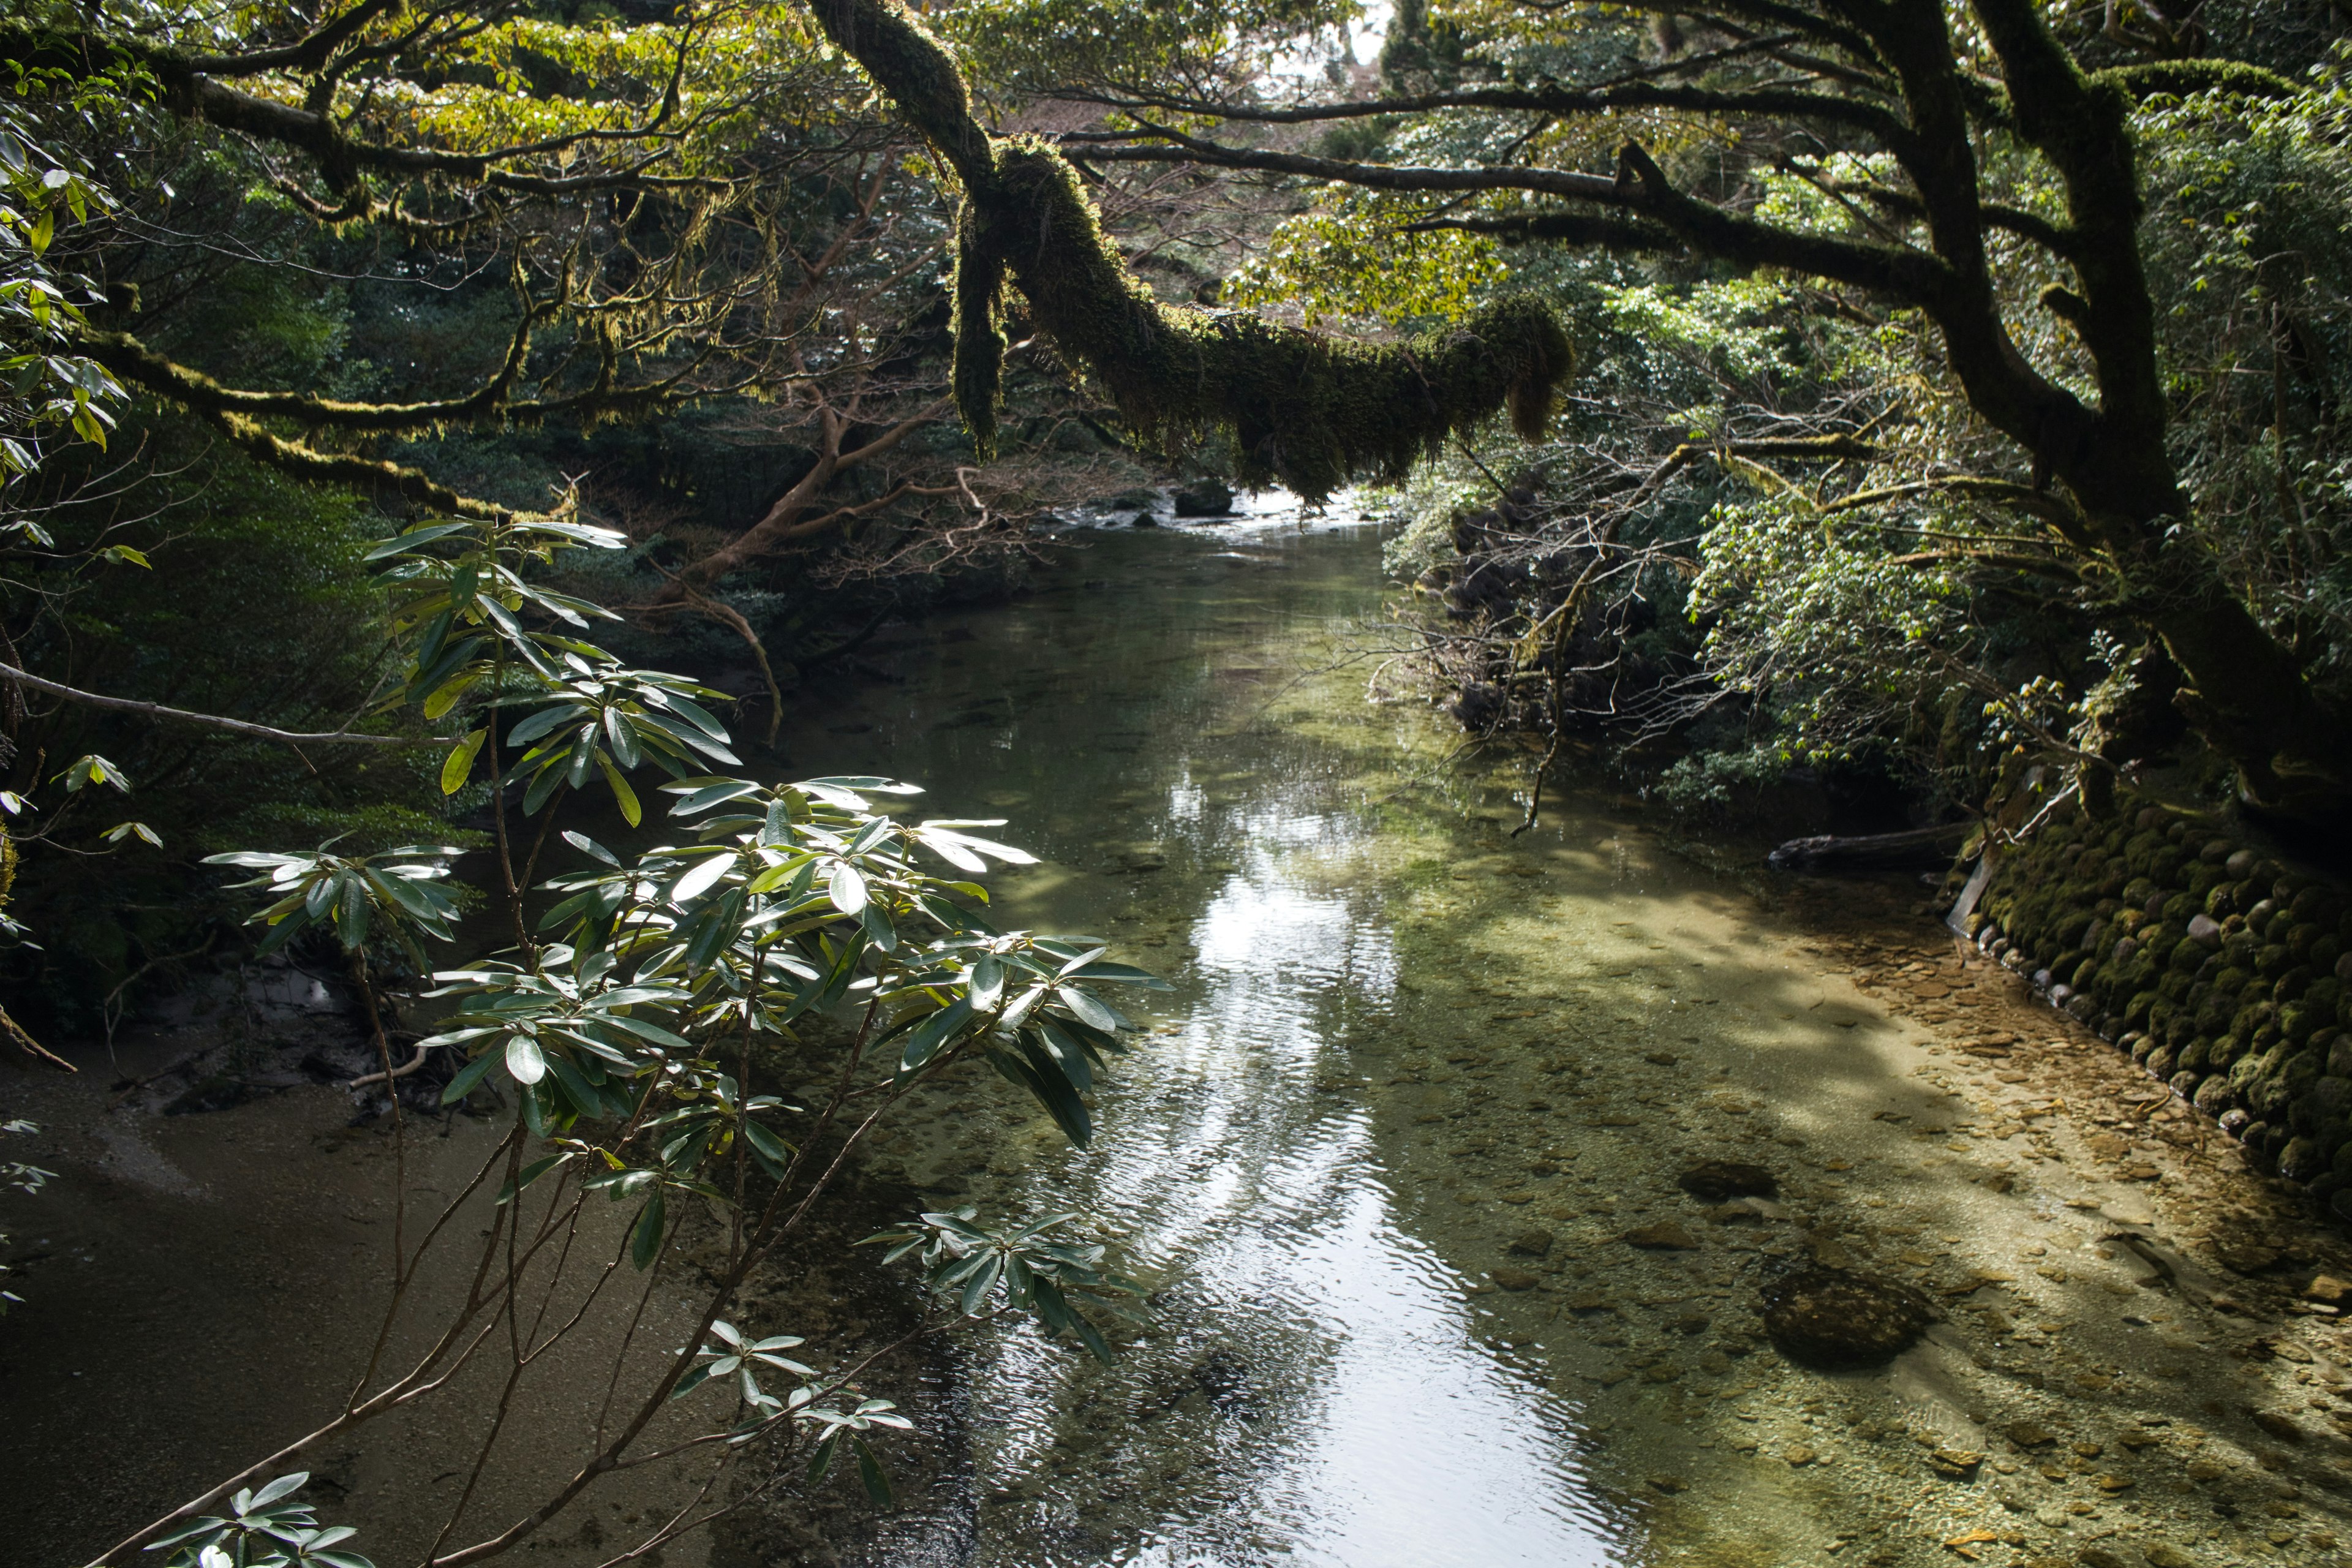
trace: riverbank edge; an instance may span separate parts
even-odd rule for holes
[[[2032,835],[2005,847],[1971,843],[1945,883],[1953,929],[2133,1060],[2241,1143],[2251,1167],[2299,1184],[2315,1206],[2339,1219],[2352,1218],[2352,905],[2340,883],[2283,865],[2215,814],[2121,790],[2106,811],[2094,814],[2074,795],[2053,803]]]

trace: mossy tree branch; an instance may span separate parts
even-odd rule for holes
[[[1186,96],[1138,90],[1125,95],[1079,95],[1122,112],[1148,109],[1252,123],[1301,124],[1466,108],[1582,115],[1657,108],[1739,117],[1803,120],[1867,132],[1892,145],[1907,139],[1908,132],[1901,118],[1879,103],[1830,93],[1783,88],[1719,89],[1685,84],[1637,81],[1588,89],[1536,83],[1359,100],[1282,106],[1224,103]]]
[[[1572,356],[1565,331],[1549,309],[1528,300],[1494,305],[1460,327],[1399,344],[1357,344],[1237,314],[1164,305],[1131,273],[1107,237],[1070,163],[1039,139],[993,140],[977,121],[956,63],[896,0],[814,0],[812,8],[827,35],[867,71],[952,168],[967,197],[959,229],[954,384],[961,409],[982,453],[992,450],[1003,340],[996,325],[1005,287],[1019,290],[1040,333],[1099,382],[1125,418],[1148,438],[1172,442],[1216,426],[1234,433],[1240,478],[1251,484],[1279,482],[1315,500],[1357,476],[1400,477],[1444,439],[1507,408],[1518,433],[1532,440],[1545,430]]]
[[[350,136],[323,108],[294,105],[221,80],[323,63],[334,45],[319,41],[350,23],[354,30],[373,19],[376,8],[362,6],[288,50],[227,57],[198,56],[133,35],[0,24],[0,61],[23,73],[39,73],[80,80],[129,68],[153,79],[164,107],[182,119],[200,121],[309,154],[336,194],[348,194],[369,173],[409,178],[438,177],[528,195],[575,194],[608,188],[723,185],[725,182],[652,174],[659,153],[627,170],[603,171],[567,179],[508,169],[504,165],[593,143],[633,141],[674,141],[682,136],[675,82],[649,121],[628,128],[593,128],[474,152],[378,142]]]

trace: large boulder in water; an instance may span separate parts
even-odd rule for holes
[[[1180,518],[1195,517],[1215,517],[1230,515],[1234,510],[1234,493],[1232,489],[1220,481],[1208,479],[1177,489],[1173,493],[1173,515]]]
[[[1792,1362],[1823,1370],[1881,1365],[1912,1346],[1938,1314],[1925,1296],[1903,1284],[1829,1268],[1813,1268],[1794,1272],[1768,1286],[1763,1296],[1763,1326],[1775,1346]]]

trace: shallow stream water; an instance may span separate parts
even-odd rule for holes
[[[1416,964],[1399,933],[1401,879],[1451,873],[1461,781],[1440,768],[1448,742],[1422,705],[1369,706],[1365,688],[1381,662],[1379,539],[1373,528],[1307,525],[1280,511],[1241,525],[1095,534],[1045,593],[969,620],[974,641],[932,643],[852,714],[832,713],[793,750],[831,768],[887,771],[930,784],[922,810],[996,816],[1046,863],[1003,882],[1000,923],[1091,932],[1174,982],[1147,1040],[1099,1097],[1093,1150],[1058,1152],[1051,1129],[1024,1117],[982,1169],[963,1138],[899,1151],[909,1174],[999,1213],[1074,1208],[1162,1291],[1151,1330],[1107,1373],[1018,1331],[986,1338],[969,1373],[982,1486],[993,1499],[977,1562],[1048,1562],[1566,1564],[1619,1560],[1634,1522],[1584,1477],[1577,1403],[1547,1389],[1540,1368],[1496,1352],[1463,1277],[1413,1214],[1391,1142],[1455,1142],[1467,1129],[1391,1128],[1363,1093],[1365,1073],[1396,1057]],[[1464,1038],[1527,1033],[1483,1023]]]
[[[1008,1217],[1071,1211],[1154,1291],[1152,1318],[1108,1368],[1018,1325],[970,1329],[921,1376],[888,1387],[930,1430],[906,1448],[901,1508],[878,1517],[838,1478],[816,1506],[780,1495],[771,1524],[667,1547],[668,1568],[1572,1568],[1598,1564],[2216,1568],[2237,1563],[2339,1564],[2352,1468],[2352,1341],[2305,1286],[2352,1261],[2159,1087],[1918,915],[1913,888],[1762,882],[1755,849],[1679,840],[1633,804],[1571,790],[1519,836],[1531,758],[1475,753],[1394,673],[1375,527],[1303,518],[1273,503],[1237,523],[1085,531],[1020,601],[935,617],[861,652],[874,679],[802,709],[779,773],[885,772],[928,785],[919,814],[995,817],[1043,863],[993,879],[1001,925],[1091,933],[1172,982],[1095,1105],[1093,1146],[1073,1151],[1037,1108],[979,1072],[931,1089],[867,1154],[865,1192]],[[0,1349],[0,1563],[63,1562],[240,1456],[306,1428],[364,1352],[392,1156],[336,1087],[303,1086],[200,1118],[106,1094],[94,1046],[88,1075],[26,1089],[59,1179],[18,1221],[44,1251]],[[1891,1365],[1827,1373],[1784,1362],[1759,1321],[1764,1287],[1797,1268],[1848,1268],[1923,1294],[1940,1320]],[[437,1472],[471,1415],[453,1406],[310,1460],[379,1562],[416,1561],[430,1516],[404,1488]],[[746,1323],[845,1357],[887,1311],[814,1272],[741,1304]],[[658,1478],[619,1489],[527,1546],[546,1568],[596,1568],[662,1500]],[[1707,1203],[1676,1182],[1707,1159],[1764,1166],[1778,1195]],[[457,1120],[411,1173],[448,1186],[488,1131]],[[658,1290],[645,1344],[668,1346],[698,1298]],[[571,1462],[556,1419],[513,1485]],[[163,1027],[131,1049],[161,1069],[188,1041]]]
[[[925,812],[999,816],[1045,863],[1001,881],[1002,924],[1094,933],[1170,978],[1141,1045],[1097,1098],[1097,1138],[1079,1152],[1004,1085],[954,1087],[878,1150],[875,1172],[994,1216],[1073,1210],[1157,1291],[1153,1321],[1108,1369],[1020,1328],[987,1329],[964,1342],[954,1400],[969,1451],[938,1495],[885,1527],[871,1561],[898,1564],[1570,1568],[1580,1564],[2001,1562],[2027,1565],[2334,1562],[2345,1440],[2278,1415],[2342,1397],[2347,1351],[2318,1319],[2224,1291],[2189,1247],[2274,1226],[2276,1201],[2212,1152],[2191,1113],[1909,909],[1899,887],[1766,888],[1753,850],[1668,840],[1655,816],[1572,791],[1521,835],[1529,758],[1475,755],[1384,662],[1405,637],[1384,625],[1377,529],[1302,519],[1271,505],[1235,525],[1093,532],[1033,597],[923,629],[887,661],[902,679],[812,720],[792,743],[795,763],[896,773],[929,785]],[[1784,1362],[1759,1321],[1764,1286],[1806,1266],[1851,1269],[1920,1293],[1939,1321],[1892,1365],[1827,1373]],[[1765,1166],[1777,1196],[1704,1203],[1676,1181],[1706,1159]]]

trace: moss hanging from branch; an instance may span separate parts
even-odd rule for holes
[[[1265,321],[1251,315],[1163,305],[1131,274],[1105,234],[1072,166],[1048,145],[1029,137],[992,142],[971,116],[965,86],[950,58],[895,0],[814,0],[814,11],[830,37],[865,68],[956,171],[968,198],[959,228],[953,382],[959,405],[983,455],[993,448],[1003,340],[996,326],[1006,284],[1023,294],[1035,325],[1061,353],[1097,380],[1126,418],[1145,438],[1172,444],[1223,427],[1236,436],[1238,478],[1249,485],[1278,483],[1316,500],[1354,478],[1398,479],[1445,439],[1506,409],[1523,439],[1541,437],[1574,361],[1565,331],[1549,308],[1524,299],[1492,305],[1459,326],[1394,344],[1361,344]]]

